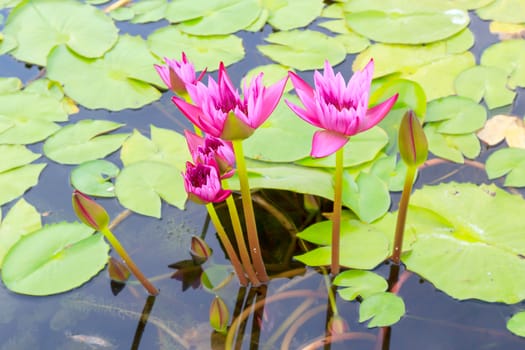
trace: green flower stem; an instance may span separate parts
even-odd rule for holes
[[[231,263],[236,273],[240,283],[242,286],[246,286],[248,283],[246,276],[244,275],[244,271],[241,263],[236,253],[234,248],[229,239],[222,225],[214,207],[212,203],[207,203],[206,207],[211,220],[216,230],[220,240],[224,247]]]
[[[402,251],[403,236],[405,225],[408,205],[417,168],[416,166],[408,166],[405,181],[401,198],[399,204],[396,227],[395,234],[393,251],[392,256],[392,261],[396,264],[400,264],[400,258]]]
[[[242,263],[250,281],[254,285],[260,284],[259,280],[256,273],[253,268],[246,245],[243,232],[238,213],[233,197],[230,195],[226,200],[226,202],[229,212],[232,223],[233,229]]]
[[[150,295],[157,296],[159,292],[157,288],[153,286],[136,265],[127,252],[114,235],[107,227],[103,227],[100,231],[105,237],[111,245],[124,261],[131,272],[141,283],[143,285]]]
[[[242,140],[234,140],[233,144],[237,168],[237,173],[239,180],[244,214],[250,251],[255,270],[260,281],[264,283],[269,280],[262,258],[255,218],[249,185],[246,165],[243,153]]]
[[[333,212],[331,218],[332,222],[331,263],[331,274],[334,276],[338,274],[340,270],[340,266],[339,262],[340,258],[340,226],[342,206],[342,191],[343,169],[343,148],[340,148],[336,153],[335,183],[334,190],[334,195]]]

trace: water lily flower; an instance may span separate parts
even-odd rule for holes
[[[234,173],[235,156],[231,142],[225,141],[210,135],[202,137],[185,129],[185,137],[194,163],[202,163],[210,165],[215,164],[219,172],[220,178],[222,179],[231,177]]]
[[[335,74],[329,62],[325,61],[324,73],[314,72],[314,89],[295,73],[289,72],[290,77],[299,98],[303,104],[304,109],[286,100],[286,104],[301,118],[316,127],[323,129],[315,132],[312,143],[311,157],[325,157],[335,152],[346,144],[351,136],[371,128],[380,122],[390,110],[397,99],[397,94],[378,105],[368,110],[369,94],[374,66],[372,59],[364,69],[355,73],[346,85],[341,73]]]
[[[157,72],[167,87],[176,93],[187,93],[186,85],[192,85],[201,80],[205,73],[206,69],[197,77],[196,76],[194,65],[188,61],[184,52],[183,51],[181,61],[173,60],[175,59],[164,58],[166,65],[154,65]]]
[[[234,87],[222,62],[220,63],[218,81],[209,76],[208,85],[198,82],[194,85],[187,85],[188,93],[195,105],[191,104],[176,96],[172,98],[173,102],[192,123],[205,133],[226,140],[241,140],[250,136],[256,128],[263,124],[275,109],[284,91],[287,77],[266,88],[262,83],[263,72],[252,79],[249,84],[244,84],[242,98]]]
[[[231,194],[231,190],[224,190],[222,187],[218,172],[215,166],[199,163],[195,165],[190,162],[186,162],[186,171],[184,175],[184,185],[190,199],[200,204],[204,204],[220,202],[226,199]]]
[[[98,231],[101,231],[108,227],[110,219],[106,211],[102,206],[86,195],[77,190],[74,190],[72,198],[72,205],[75,212],[78,218],[85,224]]]

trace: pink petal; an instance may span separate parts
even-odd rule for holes
[[[218,191],[215,197],[212,201],[212,202],[216,203],[224,201],[232,192],[233,191],[229,190],[222,189]]]
[[[312,144],[311,156],[317,158],[325,157],[334,153],[342,147],[348,142],[349,138],[339,133],[332,132],[327,130],[320,130],[315,132],[313,137]]]
[[[257,128],[264,123],[276,108],[283,94],[284,90],[288,77],[286,77],[281,80],[273,85],[265,89],[262,104],[262,109],[258,115],[253,117],[256,119],[252,121],[252,127]]]
[[[200,129],[207,133],[200,120],[200,116],[202,115],[202,110],[198,107],[188,103],[182,99],[176,96],[172,96],[172,101],[190,121]]]
[[[391,97],[385,101],[367,110],[367,112],[363,122],[359,127],[359,132],[367,130],[376,125],[386,116],[393,106],[398,98],[398,94],[396,94]]]
[[[191,154],[193,155],[197,150],[199,146],[204,145],[204,138],[188,130],[184,130],[185,137]]]
[[[292,111],[296,114],[302,119],[311,124],[317,127],[322,128],[322,126],[319,122],[317,117],[316,116],[312,114],[312,110],[307,110],[303,109],[289,101],[289,100],[285,99],[285,102]]]

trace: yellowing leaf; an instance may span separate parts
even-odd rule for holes
[[[517,39],[525,37],[525,24],[521,24],[507,23],[494,21],[489,24],[489,29],[491,33],[498,35],[500,40]]]

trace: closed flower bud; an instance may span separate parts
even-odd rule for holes
[[[417,167],[421,165],[426,161],[428,154],[428,143],[423,128],[418,119],[412,110],[410,110],[405,113],[400,125],[398,143],[401,157],[408,166],[413,166]]]
[[[220,297],[216,296],[212,302],[210,308],[210,316],[209,314],[210,326],[216,331],[224,334],[227,332],[227,328],[229,320],[229,312],[226,304]]]
[[[75,212],[78,218],[85,224],[89,226],[98,231],[105,229],[109,224],[110,219],[109,216],[103,207],[86,195],[77,190],[75,190],[72,197],[72,205]]]

